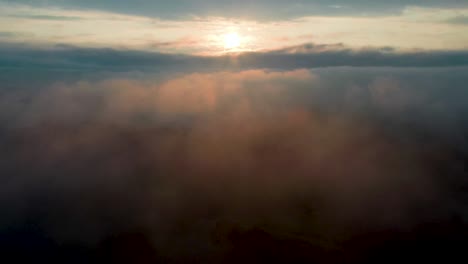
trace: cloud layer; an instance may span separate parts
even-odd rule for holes
[[[468,89],[468,2],[460,0],[447,1],[425,0],[378,1],[358,0],[343,3],[318,0],[267,1],[189,0],[172,1],[150,0],[55,1],[0,0],[0,263],[348,263],[453,262],[465,259],[468,236]],[[229,35],[233,38],[239,45],[230,45]]]
[[[262,252],[254,240],[269,250],[280,247],[277,253],[291,258],[330,261],[336,251],[359,260],[371,250],[361,235],[394,229],[393,237],[383,241],[395,241],[397,250],[406,248],[405,239],[394,234],[412,231],[414,244],[408,244],[416,253],[425,234],[436,237],[439,245],[457,245],[451,240],[460,229],[432,233],[437,229],[420,230],[420,225],[428,222],[449,223],[466,223],[463,189],[466,184],[467,133],[466,78],[462,69],[368,69],[334,68],[335,69],[283,71],[259,70],[188,74],[155,82],[150,79],[115,79],[59,83],[36,90],[30,87],[2,90],[0,105],[1,176],[0,201],[2,237],[8,238],[11,229],[41,234],[49,240],[40,240],[39,245],[82,245],[82,252],[74,248],[61,257],[74,258],[76,254],[94,259],[94,254],[118,254],[120,247],[131,255],[131,248],[138,247],[135,254],[172,261],[199,260],[217,262],[256,255],[242,246],[250,245]],[[371,243],[379,247],[380,235],[370,235]],[[48,246],[44,252],[57,252],[54,247]],[[15,248],[13,241],[6,239],[8,246]],[[25,241],[36,241],[26,233]],[[356,248],[347,248],[349,239]]]
[[[18,45],[5,44],[0,47],[0,51],[3,55],[0,59],[0,68],[7,70],[22,70],[34,72],[43,70],[48,71],[96,73],[155,72],[202,72],[232,70],[240,70],[264,68],[282,70],[291,70],[305,68],[316,68],[345,66],[362,67],[455,67],[468,66],[468,52],[464,50],[454,51],[434,51],[426,50],[402,51],[392,48],[380,48],[352,49],[340,44],[330,45],[307,44],[273,51],[244,53],[236,55],[214,56],[199,56],[168,54],[131,50],[81,48],[63,45],[47,48],[40,48]]]

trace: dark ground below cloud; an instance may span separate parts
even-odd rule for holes
[[[0,235],[0,244],[3,263],[133,263],[137,264],[150,263],[366,263],[427,262],[458,263],[466,261],[466,246],[468,242],[468,227],[455,217],[451,221],[420,225],[415,229],[408,232],[404,232],[397,230],[383,230],[373,233],[365,233],[342,242],[337,249],[326,248],[300,239],[278,236],[262,229],[254,229],[246,231],[232,231],[220,245],[223,249],[208,255],[202,254],[195,257],[183,257],[169,258],[160,256],[148,238],[141,232],[115,234],[92,248],[73,245],[62,245],[55,242],[37,230],[11,230]]]

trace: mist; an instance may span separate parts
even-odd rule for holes
[[[263,69],[204,73],[186,73],[167,77],[145,73],[137,77],[66,80],[43,84],[38,89],[32,80],[13,89],[2,89],[0,100],[0,212],[0,243],[7,259],[27,262],[36,259],[60,263],[234,263],[243,261],[343,263],[434,259],[448,260],[459,255],[467,237],[466,190],[467,135],[466,68],[341,68],[284,71]]]

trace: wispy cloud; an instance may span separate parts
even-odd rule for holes
[[[456,16],[458,17],[454,17],[447,20],[445,20],[449,23],[455,24],[468,25],[468,16]]]
[[[235,4],[227,0],[186,0],[174,2],[169,2],[162,0],[143,0],[139,1],[138,5],[130,5],[124,1],[117,1],[103,0],[98,2],[90,1],[57,0],[41,1],[35,1],[29,0],[17,1],[11,0],[5,2],[12,3],[19,3],[26,4],[38,7],[57,7],[73,9],[85,9],[106,11],[136,15],[174,19],[185,19],[193,15],[198,16],[208,16],[245,18],[268,21],[282,20],[313,15],[338,16],[364,16],[368,15],[375,16],[383,16],[391,14],[397,14],[409,6],[417,6],[447,8],[452,8],[456,7],[460,8],[468,6],[465,2],[456,0],[436,1],[437,0],[415,1],[392,1],[376,0],[370,5],[368,1],[362,0],[349,1],[344,5],[324,0],[294,0],[290,1],[274,0],[266,0],[248,1],[242,0]]]
[[[73,16],[69,16],[49,15],[31,14],[29,15],[26,14],[22,15],[9,15],[9,17],[15,18],[19,18],[37,20],[48,20],[59,21],[80,20],[84,19],[83,17]]]

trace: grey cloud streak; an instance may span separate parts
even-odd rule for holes
[[[309,44],[272,51],[244,53],[243,54],[212,57],[170,54],[133,50],[104,49],[94,48],[83,48],[61,45],[50,48],[39,48],[8,44],[2,44],[0,48],[0,68],[4,69],[45,70],[71,70],[88,72],[103,71],[115,72],[136,71],[152,71],[165,69],[171,71],[191,72],[196,71],[214,71],[257,68],[266,68],[288,70],[303,68],[313,68],[347,66],[360,67],[447,67],[468,66],[468,51],[464,50],[454,51],[433,51],[429,50],[401,51],[390,48],[351,49],[341,45],[325,45]]]
[[[16,3],[27,4],[37,6],[55,6],[69,8],[91,9],[109,11],[122,13],[143,15],[152,17],[175,18],[186,18],[193,15],[198,16],[209,16],[244,17],[254,19],[276,20],[281,19],[286,19],[309,15],[342,15],[347,16],[378,15],[401,12],[404,8],[409,6],[455,8],[460,7],[468,7],[467,1],[459,0],[442,1],[430,0],[423,1],[419,0],[411,1],[407,0],[395,1],[378,1],[358,0],[354,1],[340,2],[321,0],[295,0],[291,1],[269,0],[262,0],[252,1],[242,0],[234,2],[225,0],[186,0],[170,2],[161,0],[154,1],[148,0],[141,0],[134,2],[119,0],[108,1],[72,0],[51,1],[7,0],[6,3]]]

